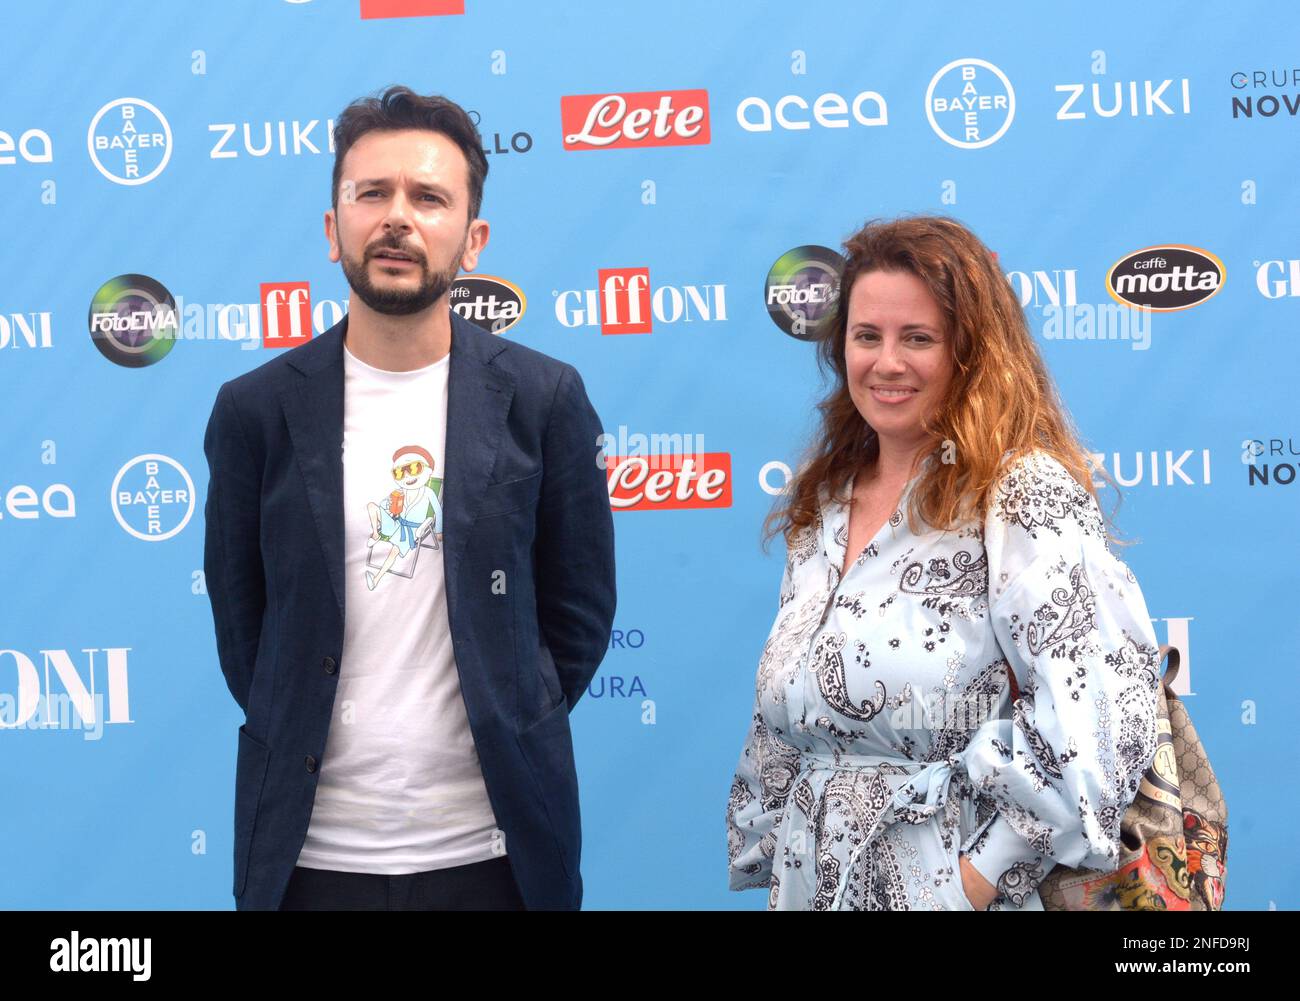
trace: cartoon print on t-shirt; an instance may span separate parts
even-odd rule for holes
[[[365,577],[368,588],[373,591],[385,574],[410,578],[414,572],[414,560],[409,574],[391,569],[399,556],[404,557],[413,549],[425,548],[440,549],[443,527],[441,495],[443,478],[433,476],[435,463],[429,451],[419,446],[409,445],[398,449],[393,455],[391,475],[397,486],[381,503],[370,502],[365,505],[372,529],[366,545],[370,550],[380,541],[389,542],[389,550],[378,570],[366,569]],[[368,557],[368,566],[373,567]]]

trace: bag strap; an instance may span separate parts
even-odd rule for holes
[[[1167,660],[1167,666],[1162,677],[1162,681],[1165,687],[1171,691],[1174,682],[1178,675],[1181,662],[1181,654],[1177,647],[1168,644],[1160,646],[1159,655],[1161,662]]]

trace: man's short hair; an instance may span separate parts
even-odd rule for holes
[[[333,185],[332,204],[337,209],[343,161],[348,150],[365,134],[377,131],[425,130],[444,135],[460,148],[468,163],[469,220],[477,218],[481,207],[483,188],[488,169],[488,163],[476,125],[467,112],[454,102],[438,95],[422,96],[404,86],[391,86],[379,96],[359,99],[348,105],[336,120],[334,131],[335,158],[332,181]]]

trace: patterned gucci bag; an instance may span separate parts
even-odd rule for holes
[[[1158,694],[1156,754],[1121,825],[1122,851],[1117,871],[1110,873],[1056,866],[1039,887],[1044,910],[1221,910],[1226,883],[1227,809],[1211,765],[1184,706],[1171,689],[1181,663],[1178,649],[1168,645],[1160,647],[1160,661],[1169,660]]]

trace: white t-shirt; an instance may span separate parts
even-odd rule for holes
[[[364,364],[345,348],[343,445],[346,603],[344,637],[335,702],[307,836],[297,864],[309,868],[384,874],[405,874],[484,861],[505,853],[486,791],[461,692],[448,621],[441,536],[449,357],[414,372],[387,372]]]

